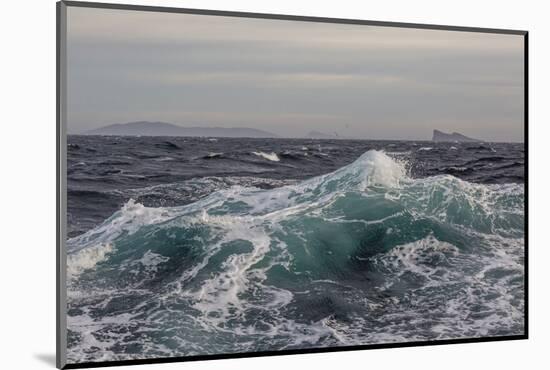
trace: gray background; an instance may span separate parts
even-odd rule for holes
[[[83,8],[68,8],[68,133],[79,133],[109,124],[143,120],[170,122],[186,126],[251,127],[266,130],[285,137],[301,137],[313,130],[349,137],[371,139],[431,139],[432,129],[453,131],[490,141],[523,141],[523,36],[465,32],[257,19]]]

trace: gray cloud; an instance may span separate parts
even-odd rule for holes
[[[366,138],[429,139],[433,128],[462,132],[468,135],[496,141],[523,141],[523,41],[522,36],[287,21],[81,8],[68,8],[68,44],[69,132],[80,132],[110,123],[140,120],[164,120],[184,125],[225,126],[247,126],[268,130],[284,136],[300,136],[311,130],[337,132],[341,135]]]

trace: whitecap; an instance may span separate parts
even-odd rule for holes
[[[167,157],[162,157],[154,159],[154,161],[162,162],[169,161],[173,161],[174,159],[175,158],[171,157],[165,156]]]
[[[67,275],[69,278],[73,278],[77,276],[85,270],[93,269],[97,264],[105,259],[114,249],[112,243],[106,243],[104,244],[100,244],[80,250],[77,252],[67,255]]]
[[[279,162],[280,160],[276,153],[272,152],[271,153],[259,152],[252,152],[252,154],[274,162]]]
[[[204,157],[211,158],[216,158],[220,157],[225,153],[219,152],[210,152],[209,154]]]

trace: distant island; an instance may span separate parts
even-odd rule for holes
[[[441,132],[443,131],[435,130],[434,128],[433,133],[432,141],[439,142],[482,142],[482,140],[471,138],[456,132],[450,133],[452,134]]]
[[[84,132],[84,135],[124,136],[177,136],[200,137],[235,137],[258,138],[274,138],[279,137],[272,133],[258,129],[242,127],[223,128],[221,127],[186,127],[164,122],[137,121],[139,122],[120,123],[108,125],[103,127]]]
[[[141,121],[121,123],[113,124],[90,130],[81,134],[86,135],[115,136],[176,136],[199,137],[217,137],[240,138],[279,138],[279,136],[268,131],[246,127],[207,127],[181,126],[171,123],[163,122]],[[437,142],[482,142],[483,140],[468,137],[457,132],[447,133],[434,129],[433,134],[432,141]],[[313,130],[306,134],[303,138],[316,139],[349,139],[346,137],[341,137],[335,133],[331,134]]]

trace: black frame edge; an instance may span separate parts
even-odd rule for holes
[[[170,7],[60,0],[56,4],[57,33],[56,93],[56,173],[57,177],[56,192],[57,205],[56,210],[57,243],[56,256],[56,367],[60,369],[72,369],[183,362],[210,360],[262,357],[364,350],[431,346],[457,344],[481,343],[529,339],[529,320],[528,281],[529,251],[528,235],[529,183],[528,179],[529,167],[529,113],[529,69],[528,40],[529,30],[502,29],[396,22],[392,22],[277,14],[227,11]],[[62,203],[64,187],[61,178],[63,171],[62,163],[66,133],[63,124],[65,116],[64,107],[66,87],[65,73],[66,63],[65,44],[66,30],[66,13],[66,7],[79,7],[105,9],[175,13],[218,16],[328,23],[421,29],[518,35],[524,36],[524,151],[525,155],[524,168],[524,225],[525,229],[524,244],[524,334],[511,336],[464,338],[441,340],[419,341],[305,349],[202,355],[192,356],[74,363],[66,364],[66,338],[60,325],[65,321],[65,297],[60,290],[65,286],[65,275],[62,270],[64,246],[62,238],[65,212]]]
[[[438,345],[463,344],[497,342],[501,341],[522,340],[528,339],[526,335],[520,335],[496,337],[484,338],[472,338],[454,339],[434,341],[423,341],[396,343],[391,343],[351,346],[331,347],[289,350],[223,354],[160,358],[140,359],[115,361],[93,362],[87,362],[68,364],[62,369],[73,369],[137,365],[182,362],[190,362],[208,360],[217,360],[262,357],[312,354],[319,353],[349,352],[350,351],[403,348],[410,347],[420,347]]]
[[[524,100],[523,107],[523,144],[525,160],[524,161],[524,183],[523,187],[525,196],[523,201],[524,225],[524,276],[523,286],[524,292],[524,329],[525,337],[529,339],[529,32],[526,31],[523,37],[524,46],[523,69],[524,76],[523,77]]]

